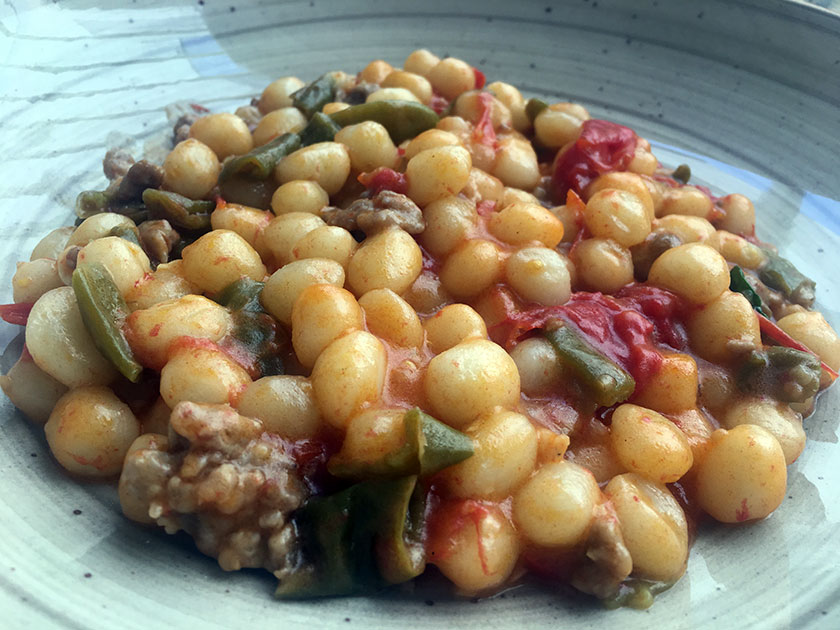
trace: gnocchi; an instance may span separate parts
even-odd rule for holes
[[[403,61],[376,59],[355,74],[331,71],[309,83],[292,76],[277,78],[236,113],[209,113],[178,127],[177,141],[159,165],[111,150],[102,165],[111,185],[79,196],[77,225],[52,230],[13,271],[11,304],[0,306],[1,318],[24,327],[25,348],[0,383],[9,400],[45,434],[51,456],[71,475],[115,480],[122,511],[132,520],[188,533],[225,570],[263,567],[278,576],[280,597],[362,594],[412,579],[431,564],[464,596],[492,595],[533,569],[617,604],[646,582],[674,583],[685,572],[695,522],[702,512],[725,524],[766,518],[780,505],[787,491],[788,471],[807,446],[803,421],[840,370],[840,337],[815,306],[815,284],[755,237],[756,205],[740,193],[717,196],[690,178],[689,168],[661,166],[650,143],[627,127],[593,117],[581,104],[530,99],[510,83],[491,81],[467,61],[418,49]]]

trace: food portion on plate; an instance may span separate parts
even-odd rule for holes
[[[510,83],[492,82],[468,63],[417,49],[399,69],[377,59],[356,75],[332,71],[307,84],[295,77],[277,78],[255,100],[231,113],[211,113],[196,104],[175,124],[172,150],[160,165],[112,148],[103,162],[108,188],[79,194],[76,227],[59,227],[44,238],[13,276],[14,304],[0,306],[2,319],[26,327],[23,355],[0,382],[10,400],[44,431],[54,459],[72,475],[117,482],[122,511],[137,522],[185,532],[226,571],[261,566],[278,577],[277,595],[288,598],[368,593],[416,578],[433,566],[463,595],[490,595],[531,575],[550,585],[567,584],[615,605],[644,606],[683,575],[698,522],[709,517],[728,523],[749,523],[773,513],[785,497],[787,470],[806,446],[802,422],[840,369],[840,338],[814,306],[815,284],[755,235],[755,209],[749,199],[691,184],[689,167],[664,168],[643,139],[628,127],[591,117],[582,105],[527,99]]]

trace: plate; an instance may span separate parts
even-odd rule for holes
[[[657,156],[668,166],[687,161],[696,177],[717,192],[743,192],[754,200],[759,212],[759,236],[777,243],[787,257],[818,282],[818,306],[837,329],[840,286],[835,270],[840,242],[840,182],[836,174],[840,117],[840,17],[818,7],[776,0],[682,2],[582,0],[569,3],[491,0],[406,2],[321,0],[286,2],[166,2],[151,0],[111,9],[91,0],[7,3],[0,9],[3,148],[0,189],[0,303],[11,301],[10,279],[16,259],[25,259],[41,234],[70,219],[76,192],[104,185],[99,163],[107,146],[126,143],[153,152],[166,122],[162,106],[182,99],[227,112],[259,93],[268,80],[291,73],[307,79],[334,68],[356,71],[374,57],[398,64],[417,46],[474,62],[490,79],[514,82],[527,94],[580,101],[595,115],[627,124],[655,143]],[[472,601],[399,591],[376,597],[281,603],[272,599],[273,579],[259,571],[225,574],[186,541],[123,520],[110,487],[78,484],[64,476],[50,458],[40,429],[33,427],[4,399],[0,403],[0,605],[7,627],[127,629],[157,626],[218,628],[395,627],[502,627],[563,625],[567,629],[609,624],[624,628],[773,627],[839,627],[837,551],[840,547],[839,387],[823,395],[818,412],[807,421],[808,446],[789,472],[788,500],[769,519],[746,527],[705,526],[691,554],[687,575],[647,611],[606,611],[588,599],[545,588],[521,587],[491,599]],[[0,327],[0,346],[5,347],[17,332],[7,324]]]

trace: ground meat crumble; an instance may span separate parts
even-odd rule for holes
[[[327,224],[342,227],[350,231],[359,230],[370,235],[394,226],[402,229],[411,234],[418,234],[423,232],[425,228],[425,223],[421,210],[410,198],[405,195],[388,190],[383,190],[371,198],[358,199],[345,209],[328,206],[321,211],[321,217]]]
[[[276,435],[265,432],[260,421],[241,416],[227,405],[210,405],[182,402],[175,406],[170,419],[170,437],[161,436],[127,455],[120,483],[120,498],[124,513],[132,519],[163,526],[169,534],[184,530],[193,536],[199,551],[216,558],[224,570],[263,567],[282,578],[289,569],[297,538],[289,516],[306,498],[308,491],[297,475],[294,462],[286,452],[287,444]]]

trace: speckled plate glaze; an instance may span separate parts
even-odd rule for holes
[[[166,123],[161,106],[181,98],[223,111],[248,101],[272,78],[292,73],[307,80],[335,67],[355,72],[374,57],[400,64],[410,50],[422,46],[474,62],[487,76],[519,85],[526,94],[581,101],[593,114],[629,125],[656,144],[656,154],[667,165],[689,162],[697,180],[719,193],[740,191],[752,197],[759,211],[759,236],[777,243],[785,254],[818,282],[818,307],[839,327],[840,180],[837,176],[840,118],[840,17],[816,6],[776,0],[678,2],[662,0],[505,1],[501,0],[400,2],[323,0],[288,2],[227,0],[118,2],[21,0],[0,6],[0,116],[4,151],[0,158],[0,303],[11,301],[10,279],[17,259],[25,259],[40,236],[70,217],[76,192],[104,185],[99,163],[107,145],[132,141],[136,152],[153,151]],[[833,388],[806,424],[810,443],[789,472],[789,498],[770,519],[745,527],[705,526],[693,551],[686,576],[647,611],[606,611],[590,599],[527,585],[492,599],[474,602],[400,590],[375,597],[280,603],[272,599],[273,579],[259,571],[226,574],[184,540],[138,526],[122,518],[112,488],[78,483],[64,476],[50,457],[40,428],[31,426],[4,398],[0,403],[0,626],[11,628],[345,628],[506,627],[840,628],[838,552],[840,548],[839,388]],[[12,326],[1,324],[0,348],[18,333]]]

